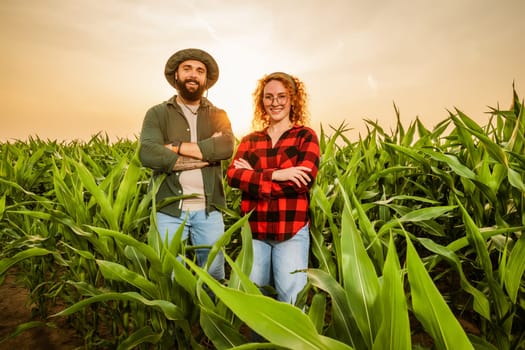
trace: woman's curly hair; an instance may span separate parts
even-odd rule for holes
[[[270,119],[265,110],[263,99],[264,89],[267,83],[273,80],[281,81],[290,95],[291,106],[290,113],[290,121],[295,125],[307,125],[309,122],[309,112],[307,106],[307,95],[304,83],[294,76],[281,72],[275,72],[265,76],[259,80],[256,88],[253,94],[254,110],[254,114],[252,122],[252,128],[255,130],[263,130],[270,125]]]

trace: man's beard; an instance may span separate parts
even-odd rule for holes
[[[184,100],[189,101],[197,101],[201,99],[204,93],[205,89],[206,88],[197,81],[188,79],[186,80],[181,82],[180,80],[176,80],[176,83],[177,89],[180,95]],[[188,90],[186,86],[187,81],[188,82],[194,82],[198,84],[198,86],[196,90],[192,91]]]

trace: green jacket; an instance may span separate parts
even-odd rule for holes
[[[182,188],[179,179],[180,172],[171,171],[179,156],[164,146],[177,140],[184,142],[190,142],[190,130],[189,125],[180,107],[175,101],[176,95],[169,100],[150,108],[145,115],[140,136],[140,158],[142,165],[153,170],[153,179],[162,174],[167,174],[158,191],[156,197],[157,202],[170,197],[182,195]],[[203,160],[208,161],[211,165],[200,169],[203,177],[207,213],[215,209],[214,205],[225,206],[225,201],[221,160],[229,159],[232,155],[235,141],[230,121],[225,111],[214,106],[206,98],[202,98],[197,117],[197,142],[203,155]],[[173,216],[181,216],[181,201],[176,201],[158,210],[164,213]],[[223,134],[218,137],[211,137],[214,133],[219,131]]]

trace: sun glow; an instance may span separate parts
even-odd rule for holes
[[[272,71],[271,62],[267,56],[253,52],[250,50],[242,50],[242,45],[223,42],[220,45],[210,48],[209,52],[216,58],[220,68],[220,74],[218,82],[210,90],[208,96],[212,102],[227,112],[230,119],[235,136],[239,139],[251,131],[251,124],[253,116],[253,93],[260,78]],[[246,41],[246,45],[250,44]]]
[[[253,113],[252,102],[252,93],[255,86],[256,78],[247,77],[240,72],[230,72],[222,70],[220,78],[216,85],[209,91],[209,100],[220,108],[224,109],[227,113],[231,122],[233,131],[236,137],[240,138],[250,132],[251,128],[251,122]]]
[[[234,82],[223,83],[223,86],[217,86],[213,87],[218,91],[210,92],[209,97],[212,103],[226,111],[230,120],[234,134],[239,139],[250,131],[251,126],[252,114],[251,95],[245,91],[241,91]]]

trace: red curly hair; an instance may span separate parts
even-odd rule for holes
[[[255,130],[262,130],[269,126],[270,122],[270,119],[265,110],[264,106],[263,97],[264,89],[267,83],[273,80],[280,81],[285,87],[290,95],[291,106],[289,119],[295,125],[307,125],[309,121],[309,112],[307,106],[307,95],[304,83],[294,76],[281,72],[275,72],[265,76],[259,80],[256,88],[253,93],[254,111],[254,116],[252,122],[252,128]]]

